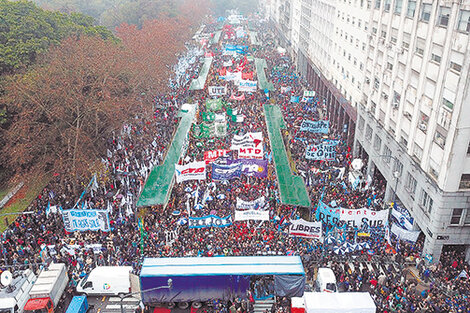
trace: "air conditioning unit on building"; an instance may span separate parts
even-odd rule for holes
[[[388,99],[388,95],[384,92],[381,93],[383,94],[381,94],[384,99]]]
[[[418,128],[421,130],[426,131],[427,127],[428,126],[424,123],[422,122],[418,124]]]
[[[412,117],[412,116],[409,112],[405,112],[404,115],[405,117],[411,119]]]
[[[399,103],[397,102],[393,102],[392,105],[393,109],[398,109],[399,105]]]
[[[365,79],[366,84],[370,84],[370,79],[368,78]]]

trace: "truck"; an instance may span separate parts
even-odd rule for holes
[[[37,277],[31,270],[27,269],[27,270],[14,273],[12,277],[11,283],[0,290],[0,313],[23,313],[24,307],[30,296],[30,291]]]
[[[53,313],[63,294],[68,283],[67,266],[62,263],[51,263],[47,269],[43,269],[40,273],[30,292],[30,297],[25,306],[24,311],[28,313]]]
[[[130,273],[132,270],[132,266],[101,266],[95,268],[79,282],[76,288],[77,293],[91,295],[113,295],[126,294],[130,292]]]
[[[89,307],[88,304],[87,297],[85,296],[74,296],[71,301],[66,311],[66,313],[85,313],[87,312]]]

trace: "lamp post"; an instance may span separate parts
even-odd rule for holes
[[[124,312],[123,301],[124,299],[132,296],[138,294],[153,291],[161,289],[167,289],[171,290],[173,282],[171,278],[169,280],[168,278],[167,285],[165,286],[161,286],[144,290],[137,292],[133,292],[122,295],[122,294],[118,297],[120,297],[120,307],[121,313],[126,313]]]
[[[17,215],[28,215],[36,213],[33,211],[26,211],[24,212],[18,212],[4,213],[0,214],[0,218],[4,216]],[[1,235],[0,242],[0,244],[2,251],[3,258],[6,266],[8,266],[8,262],[5,253],[5,251],[3,243],[4,239],[4,231]]]

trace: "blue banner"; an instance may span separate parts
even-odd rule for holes
[[[235,51],[240,54],[246,54],[248,49],[248,46],[244,45],[238,45],[228,44],[225,46],[225,50],[228,51]]]
[[[328,161],[330,160],[334,160],[336,156],[336,145],[340,142],[336,140],[325,140],[319,145],[308,145],[306,149],[305,157],[308,159],[313,160],[324,160]]]
[[[304,120],[301,125],[300,130],[301,131],[308,131],[314,133],[322,133],[327,134],[329,131],[329,121],[316,121]]]
[[[209,216],[199,217],[200,218],[194,217],[189,217],[189,228],[196,228],[217,227],[224,227],[231,226],[232,222],[231,215],[229,215],[226,217],[220,217],[213,215],[207,215]]]
[[[230,180],[234,178],[238,178],[241,176],[242,168],[242,163],[236,163],[225,165],[214,163],[212,165],[212,179],[215,180]]]
[[[85,231],[89,230],[96,231],[100,230],[106,232],[110,231],[110,228],[108,211],[104,210],[87,210],[72,209],[68,210],[63,210],[62,214],[65,230],[69,232],[80,231]]]
[[[340,212],[339,208],[333,208],[329,206],[321,201],[319,201],[316,212],[316,220],[322,222],[324,226],[325,225],[329,227],[336,226],[340,223]]]
[[[293,103],[299,103],[300,99],[299,96],[291,96],[290,102]]]

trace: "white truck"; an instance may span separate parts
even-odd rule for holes
[[[28,269],[23,271],[14,273],[11,279],[7,286],[3,286],[0,290],[0,313],[23,313],[24,307],[30,296],[30,291],[33,285],[36,280],[36,275],[30,270]]]
[[[42,270],[37,279],[30,292],[30,297],[25,306],[24,311],[28,313],[53,313],[69,281],[67,273],[67,268],[65,264],[61,263],[51,263],[47,269]]]
[[[112,295],[125,294],[130,292],[131,285],[130,280],[130,274],[132,271],[132,266],[102,266],[95,268],[79,282],[76,288],[77,293],[91,295]]]

